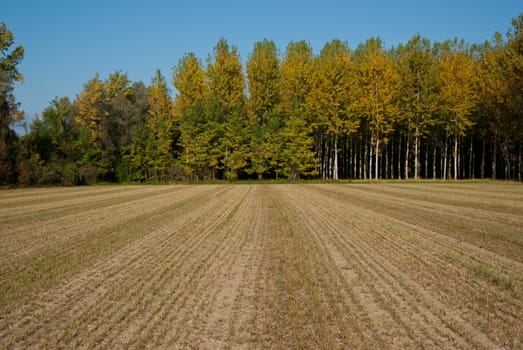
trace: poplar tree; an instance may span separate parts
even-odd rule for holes
[[[285,145],[281,156],[283,165],[283,175],[296,180],[302,175],[316,175],[316,161],[313,150],[314,140],[311,135],[312,129],[309,123],[311,113],[307,108],[307,101],[310,97],[313,81],[313,63],[312,48],[304,41],[289,43],[281,66],[281,81],[282,91],[280,108],[283,115],[283,127],[282,138]]]
[[[358,48],[357,53],[358,95],[355,105],[360,115],[368,119],[371,132],[371,143],[374,147],[374,178],[379,179],[379,166],[380,142],[388,143],[388,134],[393,130],[393,124],[394,120],[399,114],[398,96],[399,82],[399,74],[390,57],[383,48],[382,42],[380,38],[371,38]],[[372,171],[372,155],[370,158],[369,170]],[[372,174],[368,177],[372,178]]]
[[[174,165],[174,151],[173,147],[174,143],[175,127],[176,127],[172,111],[172,102],[170,98],[170,92],[165,79],[162,75],[160,70],[158,69],[155,76],[151,79],[151,84],[148,89],[148,105],[149,103],[148,118],[146,124],[148,128],[150,135],[149,141],[147,149],[150,157],[150,168],[154,179],[164,181],[168,179],[169,171]]]
[[[214,49],[213,55],[208,59],[207,75],[209,82],[209,100],[210,116],[212,116],[218,140],[218,144],[214,151],[213,157],[216,161],[216,167],[224,166],[225,178],[232,179],[237,177],[239,171],[244,169],[247,165],[248,151],[246,139],[248,139],[247,124],[244,95],[245,83],[240,56],[235,46],[230,47],[226,40],[222,38],[218,42]]]
[[[281,79],[280,64],[276,46],[274,42],[266,39],[254,44],[254,50],[246,62],[249,92],[248,109],[250,136],[249,151],[250,167],[249,172],[257,174],[259,179],[269,169],[269,159],[278,157],[276,153],[277,148],[273,141],[278,140],[272,134],[278,132],[270,125],[279,124],[278,121],[268,122],[272,119],[278,119],[280,116],[277,109],[281,99]]]
[[[314,115],[313,127],[320,132],[324,132],[333,143],[332,151],[327,157],[332,160],[332,167],[329,172],[333,179],[338,179],[338,158],[339,154],[338,141],[340,136],[352,133],[358,129],[359,121],[354,116],[351,109],[354,101],[355,88],[351,54],[347,44],[339,40],[335,39],[325,45],[316,60],[313,84],[309,105]]]
[[[429,130],[430,126],[434,125],[434,117],[437,107],[436,92],[438,84],[436,66],[433,57],[431,44],[429,40],[417,34],[409,40],[405,46],[400,46],[398,50],[399,54],[399,70],[401,77],[401,118],[405,123],[407,130],[407,145],[405,151],[405,178],[408,179],[409,169],[410,136],[412,131],[414,138],[414,178],[419,179],[420,140]]]
[[[180,138],[179,143],[181,147],[180,163],[185,170],[186,175],[193,177],[200,176],[206,167],[212,174],[206,174],[207,176],[214,177],[214,168],[218,165],[211,161],[209,156],[210,147],[215,147],[215,137],[212,136],[216,129],[213,122],[208,117],[206,111],[206,106],[209,93],[206,75],[201,63],[194,53],[188,53],[179,61],[173,72],[173,82],[177,92],[174,102],[174,112],[180,126]]]
[[[442,113],[446,133],[453,137],[454,145],[452,154],[453,158],[453,175],[454,179],[458,179],[458,165],[459,151],[458,146],[459,138],[464,136],[467,129],[473,125],[471,118],[471,113],[474,107],[474,62],[468,51],[468,47],[463,42],[456,39],[453,41],[447,41],[439,46],[439,94],[441,102]]]

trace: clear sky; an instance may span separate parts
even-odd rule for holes
[[[408,41],[414,34],[419,33],[433,41],[441,41],[458,37],[470,43],[477,43],[491,39],[495,31],[505,34],[511,25],[511,20],[523,11],[523,0],[376,0],[370,1],[344,0],[208,0],[177,1],[143,0],[13,0],[3,2],[0,8],[0,18],[14,34],[16,43],[25,47],[25,58],[19,68],[26,80],[24,84],[16,86],[15,95],[29,118],[43,110],[54,97],[68,96],[74,98],[82,89],[84,84],[98,72],[103,80],[116,69],[125,72],[133,82],[140,80],[148,83],[158,67],[170,82],[173,68],[185,52],[193,52],[204,61],[220,38],[225,37],[229,43],[237,47],[244,62],[252,50],[254,43],[265,38],[274,40],[282,53],[290,41],[307,40],[318,54],[325,42],[338,38],[349,43],[352,49],[372,36],[380,36],[387,46],[394,46]]]

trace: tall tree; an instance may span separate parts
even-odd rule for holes
[[[332,160],[332,168],[330,172],[333,179],[338,179],[339,169],[338,170],[339,145],[338,140],[341,135],[349,134],[357,130],[360,121],[354,117],[355,115],[351,109],[354,101],[354,96],[355,82],[353,73],[351,53],[347,44],[337,39],[325,44],[321,52],[316,61],[314,79],[314,85],[309,102],[315,116],[313,127],[324,132],[333,143],[332,152],[327,157]]]
[[[172,102],[170,96],[170,92],[165,79],[158,68],[155,75],[152,79],[148,91],[148,102],[149,108],[148,113],[147,126],[150,132],[150,138],[147,150],[150,161],[150,169],[155,180],[167,180],[171,168],[174,164],[174,141],[176,125],[172,111]]]
[[[454,141],[453,157],[454,165],[454,179],[458,179],[458,165],[459,151],[458,146],[459,138],[465,135],[466,130],[472,126],[471,113],[475,105],[474,98],[474,62],[467,45],[462,41],[455,40],[453,41],[448,41],[438,45],[439,49],[439,92],[446,132],[453,137]]]
[[[17,172],[17,159],[18,139],[15,132],[11,129],[11,125],[15,122],[23,119],[23,112],[19,111],[19,106],[13,94],[14,87],[14,83],[18,81],[23,81],[23,75],[19,72],[17,67],[22,61],[24,54],[24,50],[22,46],[18,46],[12,50],[14,42],[14,35],[6,26],[3,22],[0,25],[0,184],[12,183],[16,182]]]
[[[84,88],[75,101],[75,105],[77,109],[76,122],[80,127],[79,147],[82,157],[82,165],[85,170],[86,181],[92,181],[96,180],[98,173],[102,171],[100,168],[102,159],[101,147],[102,122],[104,115],[104,97],[103,84],[97,73],[91,80],[84,84]]]
[[[185,169],[186,175],[194,176],[203,175],[202,172],[210,170],[211,165],[206,151],[208,147],[217,146],[210,144],[212,137],[208,138],[204,133],[208,132],[212,132],[210,122],[207,118],[205,105],[209,95],[207,78],[201,63],[194,53],[188,53],[179,61],[173,72],[173,82],[177,92],[174,102],[174,113],[180,125],[180,144],[182,151],[180,158],[182,166]],[[206,175],[212,177],[215,173]],[[196,172],[200,174],[193,174]]]
[[[388,134],[392,131],[394,118],[399,114],[398,96],[399,82],[399,75],[390,57],[383,48],[383,44],[380,38],[371,38],[358,48],[357,53],[358,91],[358,98],[355,105],[360,114],[368,119],[371,132],[371,143],[374,147],[374,178],[379,179],[379,166],[380,142],[388,143]],[[369,171],[373,167],[369,165]]]
[[[436,91],[438,82],[437,79],[437,72],[431,45],[429,40],[417,34],[409,40],[405,46],[400,46],[398,50],[400,58],[399,69],[401,77],[401,116],[406,125],[407,131],[407,145],[411,144],[408,141],[412,131],[414,138],[414,178],[419,179],[420,157],[420,138],[426,134],[434,121],[433,117],[437,109]],[[409,168],[409,158],[410,147],[407,146],[405,152],[405,177],[408,178]]]
[[[113,181],[117,181],[116,170],[120,157],[121,152],[120,137],[118,126],[122,116],[118,112],[115,107],[124,100],[130,100],[133,93],[131,82],[126,73],[117,70],[109,76],[103,83],[103,102],[100,126],[100,158],[98,171],[99,177],[105,180]]]
[[[480,177],[484,179],[486,171],[486,148],[487,144],[491,144],[494,148],[491,158],[491,177],[496,178],[496,149],[500,139],[504,133],[505,125],[503,122],[503,116],[507,114],[505,101],[508,82],[505,76],[505,59],[504,55],[505,45],[500,33],[496,33],[493,42],[486,42],[477,49],[477,57],[478,79],[475,80],[476,86],[475,93],[478,100],[478,110],[475,117],[476,132],[481,139],[480,172]]]
[[[230,47],[226,40],[222,38],[218,42],[214,49],[213,56],[209,58],[207,73],[209,81],[209,92],[213,110],[212,114],[217,127],[223,127],[223,136],[219,138],[220,159],[219,163],[223,164],[226,178],[236,178],[239,171],[244,169],[247,165],[248,150],[246,144],[248,138],[244,91],[245,87],[245,81],[240,56],[235,46]],[[221,130],[217,130],[218,135]]]
[[[310,97],[313,81],[313,63],[312,48],[304,41],[289,43],[281,66],[281,81],[282,91],[280,108],[283,115],[283,126],[282,139],[286,145],[283,148],[284,175],[294,179],[299,178],[301,174],[306,175],[316,175],[316,162],[313,151],[314,141],[311,136],[312,130],[309,124],[310,112],[307,108],[307,101]]]
[[[273,130],[267,127],[269,120],[273,118],[278,118],[279,116],[276,110],[281,99],[281,80],[280,65],[276,46],[274,42],[266,39],[255,43],[253,51],[249,57],[246,64],[249,87],[249,101],[248,99],[250,138],[250,157],[251,167],[250,172],[258,174],[258,178],[261,178],[263,174],[268,168],[268,158],[273,157],[272,152],[266,152],[271,147],[267,143],[268,138],[274,139],[267,134]]]

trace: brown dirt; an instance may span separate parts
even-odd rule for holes
[[[0,307],[0,348],[204,348],[309,348],[340,349],[355,348],[514,349],[523,348],[523,204],[523,186],[516,184],[432,184],[284,185],[134,186],[0,191],[0,285],[5,296]]]

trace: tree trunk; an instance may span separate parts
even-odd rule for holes
[[[357,177],[357,170],[356,157],[357,151],[356,144],[356,140],[353,136],[352,138],[351,136],[353,149],[352,156],[352,166],[353,168],[352,177],[355,178]]]
[[[389,173],[389,145],[386,145],[385,148],[385,172],[383,175],[384,178],[388,179],[390,178]]]
[[[399,136],[398,153],[397,170],[397,178],[399,179],[403,178],[401,176],[401,156],[402,152],[401,147],[402,143],[401,136]]]
[[[432,165],[433,171],[433,178],[435,181],[436,177],[436,166],[437,148],[437,140],[435,136],[434,140],[433,149],[433,167]]]
[[[445,142],[444,147],[444,156],[443,173],[443,179],[447,180],[447,163],[448,139],[448,134],[446,134]]]
[[[367,179],[367,168],[366,170],[367,164],[367,152],[368,154],[367,139],[368,137],[366,133],[365,136],[365,140],[363,145],[364,149],[363,169],[363,179]]]
[[[518,181],[521,181],[522,179],[522,151],[521,142],[519,143],[518,152]]]
[[[406,141],[405,160],[405,179],[408,180],[409,176],[409,143],[410,139],[409,134],[407,134]]]
[[[333,174],[333,178],[334,180],[338,180],[338,149],[337,138],[338,140],[337,134],[335,134],[334,141],[334,161]]]
[[[372,170],[373,156],[373,151],[372,142],[374,138],[374,137],[373,133],[371,136],[371,140],[369,146],[369,153],[370,151],[369,158],[369,164],[368,168],[369,172],[369,180],[372,180],[373,178]]]
[[[320,179],[323,179],[323,158],[322,154],[323,144],[321,132],[317,131],[317,138],[316,136],[317,147],[316,151],[317,157],[317,165],[318,175]]]
[[[518,180],[521,181],[522,179],[522,151],[521,142],[519,143],[518,154]]]
[[[474,171],[474,160],[473,141],[473,136],[471,136],[471,139],[469,153],[469,178],[474,179],[475,176]]]
[[[379,177],[379,141],[379,137],[377,134],[376,141],[375,158],[375,179],[377,180]]]
[[[481,179],[484,179],[485,175],[485,161],[486,145],[485,140],[486,139],[482,138],[482,151],[481,160],[480,171],[480,175]]]
[[[359,160],[358,165],[358,178],[361,179],[362,179],[363,175],[363,153],[362,142],[362,138],[360,134],[358,146],[359,147],[358,151],[358,156]]]
[[[418,128],[416,125],[415,134],[415,174],[414,176],[415,180],[418,180],[419,172],[419,143]]]
[[[458,176],[458,138],[456,135],[454,138],[454,150],[453,154],[454,158],[454,180],[457,180]]]
[[[510,156],[507,145],[509,141],[505,140],[502,148],[504,157],[505,169],[505,180],[511,179],[511,171]]]
[[[424,147],[425,152],[424,167],[424,173],[423,177],[426,178],[430,177],[428,175],[428,140],[425,140],[424,145],[425,143],[425,149]]]
[[[390,149],[390,167],[389,174],[388,178],[394,178],[394,157],[394,144],[393,139],[392,137],[389,145]]]
[[[492,178],[495,179],[497,178],[496,170],[497,166],[496,162],[497,158],[497,137],[495,137],[494,140],[493,144],[492,159]]]

